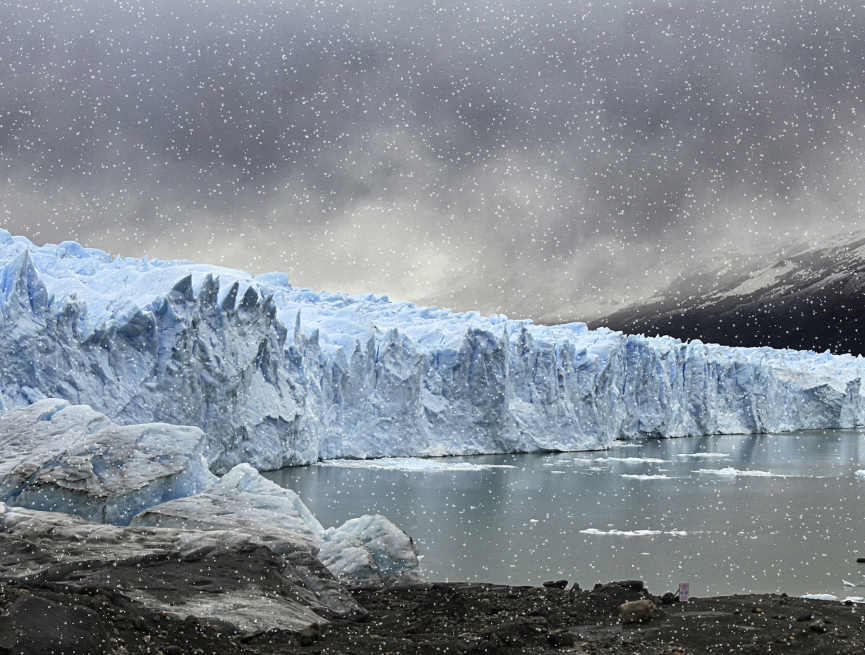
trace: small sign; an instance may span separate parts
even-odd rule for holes
[[[689,583],[680,583],[678,588],[679,602],[688,602],[690,597],[690,592]]]

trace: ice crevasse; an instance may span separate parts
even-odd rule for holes
[[[214,472],[223,473],[242,462],[263,470],[327,459],[597,449],[619,439],[852,427],[865,423],[862,382],[865,365],[860,357],[785,350],[733,348],[663,337],[628,336],[604,329],[591,331],[582,323],[552,326],[391,301],[383,295],[316,292],[291,286],[285,274],[252,275],[243,271],[193,263],[116,257],[70,242],[40,247],[0,230],[0,407],[8,411],[51,397],[94,408],[122,426],[157,422],[200,427],[206,435],[201,452]]]

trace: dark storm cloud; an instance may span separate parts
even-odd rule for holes
[[[39,242],[71,238],[127,254],[190,258],[258,270],[289,269],[296,284],[373,291],[444,305],[550,318],[588,315],[609,303],[646,294],[677,272],[719,252],[774,247],[788,235],[858,227],[861,205],[863,10],[838,4],[773,2],[743,7],[707,1],[672,7],[669,3],[508,2],[464,4],[433,0],[424,3],[226,2],[44,2],[0,3],[0,181],[5,227]]]

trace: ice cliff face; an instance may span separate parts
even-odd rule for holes
[[[807,352],[731,348],[588,329],[580,323],[554,327],[394,302],[383,296],[319,293],[291,287],[283,274],[260,275],[181,261],[165,262],[116,257],[69,242],[39,247],[0,231],[0,403],[7,410],[52,397],[88,405],[121,424],[165,423],[198,426],[207,434],[202,451],[215,472],[224,472],[242,461],[264,470],[326,458],[433,455],[600,448],[614,439],[856,426],[865,423],[861,382],[865,365],[860,358]]]

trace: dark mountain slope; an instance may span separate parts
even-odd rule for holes
[[[865,231],[829,239],[810,247],[800,246],[779,251],[769,256],[682,276],[666,289],[645,303],[627,307],[592,323],[592,327],[605,326],[628,333],[663,334],[686,340],[695,339],[732,346],[765,346],[823,351],[827,349],[835,353],[865,354]]]

